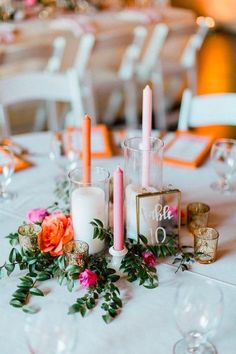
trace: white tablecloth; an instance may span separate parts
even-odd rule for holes
[[[210,265],[193,264],[191,271],[177,274],[172,281],[162,284],[162,273],[164,277],[171,277],[175,269],[173,265],[163,264],[158,267],[160,274],[160,286],[153,290],[148,290],[133,284],[124,287],[122,293],[125,298],[125,305],[119,317],[108,326],[101,319],[101,312],[97,309],[83,319],[78,314],[77,318],[78,336],[77,347],[74,353],[85,354],[171,354],[174,343],[181,337],[174,321],[173,310],[175,305],[174,298],[177,284],[181,280],[187,281],[200,278],[204,279],[211,278],[222,290],[224,294],[224,314],[221,325],[212,341],[216,346],[219,354],[234,354],[236,346],[236,242],[236,219],[234,215],[236,208],[236,192],[229,195],[222,195],[211,190],[209,185],[216,177],[208,161],[200,168],[193,170],[164,165],[164,184],[171,183],[182,190],[182,202],[184,207],[188,202],[197,201],[205,202],[211,206],[210,225],[218,229],[220,236],[217,261]],[[15,137],[15,140],[27,147],[33,152],[45,153],[45,157],[35,157],[31,159],[36,163],[34,167],[15,174],[10,188],[17,193],[17,198],[8,204],[0,205],[0,265],[4,262],[10,250],[7,240],[3,238],[10,232],[15,231],[17,227],[25,218],[26,211],[34,207],[46,207],[52,204],[55,200],[52,192],[54,188],[55,178],[58,173],[58,169],[46,156],[50,147],[50,133],[39,133]],[[27,354],[23,328],[26,315],[20,311],[9,306],[9,299],[16,286],[19,274],[0,280],[0,354]],[[77,286],[71,295],[64,287],[60,287],[55,281],[47,281],[42,284],[41,289],[49,289],[49,294],[44,298],[32,297],[32,303],[41,304],[53,299],[66,301],[72,304],[74,299],[79,296],[80,291]],[[118,163],[123,164],[122,156],[113,158],[97,160],[94,164],[108,168],[112,174]],[[181,232],[181,238],[186,245],[192,243],[192,237],[184,228]]]

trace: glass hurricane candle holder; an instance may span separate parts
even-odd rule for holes
[[[98,253],[104,250],[106,241],[98,239],[93,239],[93,227],[91,223],[94,219],[98,219],[102,222],[104,227],[107,228],[108,224],[109,189],[109,181],[110,175],[108,171],[99,167],[91,167],[91,183],[83,183],[83,172],[82,168],[76,168],[69,173],[70,185],[70,192],[71,214],[75,240],[81,240],[86,242],[89,246],[89,253],[92,254]]]
[[[64,246],[64,250],[66,254],[66,261],[67,265],[78,265],[81,269],[81,271],[85,269],[86,261],[88,257],[89,253],[89,246],[86,242],[78,240],[79,241],[73,240],[69,242]]]
[[[162,190],[162,173],[163,151],[164,142],[160,139],[151,137],[149,143],[150,148],[148,150],[142,148],[142,137],[135,137],[124,140],[124,150],[125,166],[124,170],[125,182],[125,196],[126,218],[126,235],[130,238],[136,239],[137,235],[137,214],[136,199],[137,195],[156,192]],[[145,206],[146,212],[152,212],[155,208],[155,199],[149,198]],[[141,220],[140,224],[142,225],[141,232],[145,236],[149,231],[150,227],[145,220]]]
[[[196,230],[195,229],[194,236],[194,248],[195,260],[200,263],[204,264],[208,264],[214,262],[216,258],[217,248],[219,235],[218,231],[213,228],[208,227],[204,227]]]
[[[188,204],[187,209],[187,225],[190,232],[194,233],[196,229],[203,227],[207,227],[210,209],[210,207],[206,204],[198,202],[196,202]]]
[[[21,247],[25,250],[34,250],[38,247],[37,242],[37,240],[38,236],[42,229],[40,225],[32,224],[23,224],[25,225],[21,225],[18,229],[19,241]]]

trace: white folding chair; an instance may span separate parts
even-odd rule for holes
[[[48,72],[57,72],[60,70],[64,53],[66,42],[65,38],[61,36],[54,38],[52,46],[53,47],[52,51],[52,54],[49,59],[46,66],[45,71]],[[36,112],[35,119],[33,127],[33,131],[40,131],[44,128],[46,121],[47,116],[48,118],[49,116],[51,120],[57,120],[56,106],[54,102],[44,102],[44,104],[39,106]],[[51,117],[54,116],[54,118]]]
[[[137,26],[132,33],[126,30],[117,32],[117,31],[102,34],[97,36],[94,47],[93,54],[94,56],[98,55],[102,56],[104,51],[108,52],[107,56],[114,56],[114,53],[118,53],[118,57],[121,50],[123,53],[118,65],[113,67],[113,59],[110,60],[109,65],[106,63],[101,67],[97,69],[96,64],[91,69],[92,87],[95,95],[100,92],[105,92],[108,97],[108,102],[105,108],[105,112],[102,118],[105,122],[113,122],[121,106],[122,100],[124,98],[124,115],[128,126],[137,126],[137,113],[136,106],[137,102],[136,97],[136,84],[134,78],[136,64],[140,57],[147,31],[143,26]],[[98,111],[96,107],[96,116],[98,116]]]
[[[194,96],[190,89],[186,89],[183,94],[180,111],[178,126],[178,130],[182,131],[186,131],[190,128],[194,128],[198,127],[203,126],[227,125],[236,126],[236,93],[223,93],[209,94],[197,96]]]
[[[147,46],[141,62],[137,66],[136,74],[136,78],[141,85],[145,86],[146,83],[152,79],[152,75],[160,60],[160,55],[163,47],[168,35],[168,25],[161,23],[156,25],[154,29],[150,39]],[[164,119],[163,110],[163,106],[160,101],[157,107],[158,111],[158,122],[157,119],[157,114],[155,115],[156,121],[155,126],[159,128],[163,124],[158,124],[160,119]],[[156,107],[155,103],[156,99],[156,93],[154,89],[154,98],[153,102],[155,107]]]
[[[196,72],[197,54],[203,43],[209,28],[207,20],[203,18],[200,22],[196,32],[190,36],[182,52],[179,62],[166,60],[164,56],[158,61],[152,76],[152,80],[154,92],[154,110],[158,128],[164,130],[167,128],[166,111],[167,107],[171,105],[183,82],[183,80],[186,76],[187,82],[187,87],[196,93],[197,83],[197,76]],[[167,94],[165,94],[164,89],[165,83],[167,80],[169,84]],[[180,32],[184,33],[182,28],[180,28]]]
[[[86,33],[80,36],[78,48],[75,58],[73,66],[76,70],[81,87],[81,93],[85,110],[89,114],[95,124],[97,119],[95,102],[93,89],[92,82],[91,74],[88,67],[92,52],[95,42],[95,38],[94,34],[90,33]]]
[[[7,78],[0,80],[0,123],[3,127],[4,135],[10,135],[9,123],[4,113],[4,109],[10,105],[22,102],[37,100],[53,101],[70,103],[72,109],[74,121],[73,125],[81,125],[84,112],[78,80],[76,72],[74,70],[70,70],[65,73],[57,73],[39,72],[19,74],[14,77]],[[49,128],[54,131],[58,130],[58,122],[55,116],[49,118]]]

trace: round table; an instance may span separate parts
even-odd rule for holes
[[[222,289],[224,296],[224,313],[221,324],[212,340],[217,348],[219,354],[234,354],[236,345],[236,304],[235,300],[236,290],[236,219],[234,215],[236,204],[236,193],[225,195],[214,192],[210,189],[209,185],[216,177],[210,165],[207,161],[203,166],[197,169],[187,169],[164,164],[164,185],[170,183],[182,191],[182,206],[185,207],[189,202],[198,201],[208,203],[211,208],[209,225],[218,229],[220,236],[217,257],[217,261],[209,265],[193,264],[190,271],[180,272],[168,283],[160,283],[159,287],[153,290],[148,290],[135,284],[121,283],[123,300],[125,304],[120,315],[108,326],[101,319],[101,311],[96,309],[83,318],[78,314],[76,318],[78,331],[77,346],[73,353],[88,354],[148,354],[152,353],[161,354],[171,354],[174,343],[182,337],[174,321],[173,310],[175,306],[175,295],[177,284],[181,281],[186,282],[197,279],[211,279]],[[0,205],[0,265],[4,262],[9,253],[10,246],[4,237],[15,230],[25,219],[27,210],[37,207],[49,207],[55,200],[53,193],[55,186],[55,179],[58,174],[57,166],[48,158],[51,138],[50,133],[36,133],[13,137],[15,141],[23,145],[36,154],[30,159],[36,164],[31,168],[15,173],[10,188],[17,193],[17,197],[9,203]],[[5,278],[0,281],[0,345],[2,354],[27,354],[27,348],[23,330],[26,314],[19,310],[12,308],[9,304],[9,300],[17,285],[19,274],[18,270],[9,278]],[[55,280],[50,280],[40,284],[40,289],[47,290],[48,294],[45,298],[33,297],[31,302],[40,305],[53,299],[57,301],[62,300],[72,304],[75,299],[80,296],[81,289],[78,284],[70,294],[64,286],[60,287]],[[92,162],[96,165],[108,168],[112,174],[117,164],[124,165],[122,156],[106,159],[101,159]],[[171,264],[171,260],[167,260],[165,264],[161,264],[157,267],[162,275],[174,273],[175,266]],[[181,231],[181,243],[192,244],[192,236],[184,227]]]

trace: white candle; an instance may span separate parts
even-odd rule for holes
[[[150,217],[155,209],[157,201],[157,198],[142,198],[142,209],[140,215],[140,221],[139,232],[147,238],[150,245],[152,245],[156,243],[155,231],[158,227],[159,223],[157,219]],[[136,195],[144,193],[143,189],[132,184],[128,184],[126,188],[125,193],[126,218],[126,237],[134,239],[137,239],[137,225],[136,202]],[[155,192],[157,191],[154,187],[150,187],[146,189],[145,188],[145,192]]]
[[[104,241],[97,239],[93,239],[93,226],[89,223],[95,218],[101,220],[106,228],[107,212],[105,198],[105,193],[100,187],[83,187],[75,189],[72,193],[71,198],[71,210],[73,227],[75,235],[74,238],[77,240],[81,240],[87,242],[89,246],[89,253],[92,254],[97,253],[103,250],[105,245]]]

